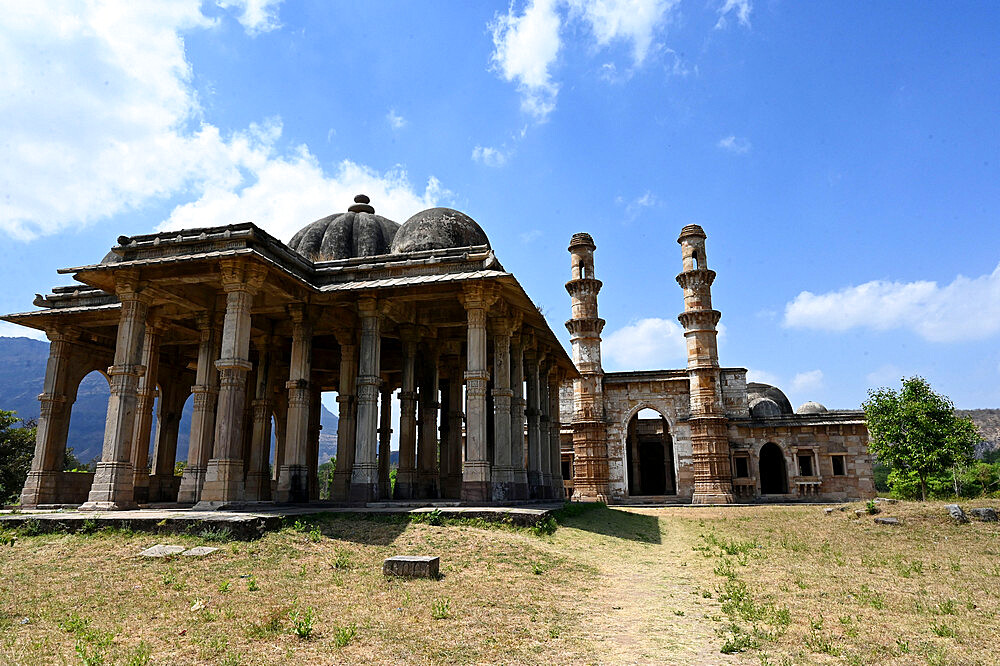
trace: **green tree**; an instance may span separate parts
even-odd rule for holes
[[[16,500],[26,480],[33,456],[36,430],[34,422],[25,422],[17,417],[16,412],[0,410],[0,504],[12,502]]]
[[[891,470],[889,480],[892,486],[895,479],[913,475],[919,480],[921,499],[927,500],[928,479],[971,459],[974,447],[980,440],[978,430],[971,420],[955,416],[953,403],[946,397],[933,391],[927,381],[919,376],[903,379],[900,391],[885,387],[869,391],[869,399],[863,405],[870,434],[869,449],[879,461]]]

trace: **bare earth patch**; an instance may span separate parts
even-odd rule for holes
[[[355,663],[781,664],[836,663],[863,664],[995,664],[995,634],[1000,606],[1000,530],[996,524],[953,525],[940,503],[886,506],[886,513],[903,521],[899,527],[876,525],[871,516],[855,517],[853,509],[828,515],[818,506],[614,510],[601,507],[570,507],[553,535],[453,521],[442,524],[329,516],[308,520],[250,543],[221,541],[211,535],[168,538],[170,544],[221,547],[208,557],[142,558],[137,554],[165,537],[109,531],[90,534],[4,535],[0,542],[0,663],[242,664]],[[440,555],[441,580],[386,579],[380,571],[385,556]]]

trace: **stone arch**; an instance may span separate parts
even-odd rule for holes
[[[760,485],[760,491],[762,495],[788,494],[788,482],[787,459],[784,449],[778,444],[770,441],[761,446],[758,452],[758,459],[757,463]]]
[[[666,414],[666,406],[650,401],[639,401],[625,413],[621,428],[623,440],[625,489],[629,496],[642,496],[677,495],[677,458],[673,436],[674,429]],[[640,414],[645,410],[651,410],[659,416],[662,430],[641,422],[655,419],[639,419]],[[648,428],[651,432],[640,432]]]
[[[82,464],[87,465],[94,459],[100,459],[102,455],[103,438],[106,425],[107,404],[110,397],[111,381],[106,369],[101,367],[82,366],[71,380],[68,400],[70,406],[64,447],[73,449],[75,454]],[[95,414],[92,422],[82,421],[80,405],[81,398],[88,403],[93,403]],[[93,444],[97,447],[88,446],[89,453],[85,453],[84,446]],[[103,401],[103,409],[95,409]],[[103,383],[97,377],[104,378]]]

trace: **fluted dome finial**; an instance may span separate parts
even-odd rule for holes
[[[375,210],[370,204],[370,198],[364,194],[359,194],[354,197],[355,204],[348,208],[349,212],[374,214]]]

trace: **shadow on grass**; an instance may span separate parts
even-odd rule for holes
[[[612,509],[601,503],[567,503],[564,507],[553,514],[559,525],[578,529],[598,534],[640,542],[657,544],[662,543],[658,517]]]

